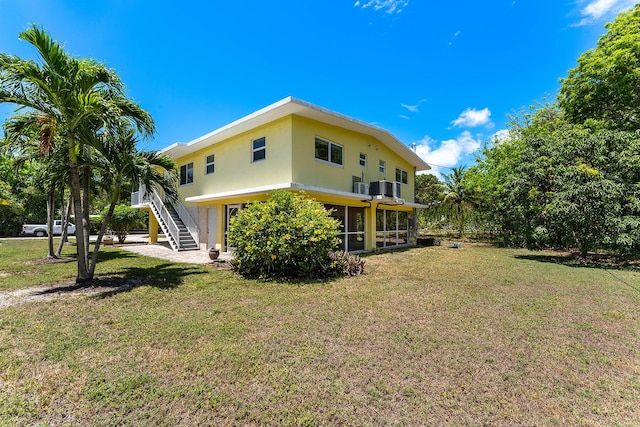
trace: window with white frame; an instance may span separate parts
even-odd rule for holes
[[[213,174],[215,170],[215,156],[213,154],[206,156],[205,173],[206,174]]]
[[[396,169],[396,181],[404,184],[408,184],[408,175],[407,171],[397,168]]]
[[[266,137],[262,137],[252,141],[252,162],[263,160],[266,158]]]
[[[376,247],[391,247],[404,245],[408,245],[409,229],[409,219],[408,212],[402,211],[380,209],[376,211]]]
[[[339,238],[340,242],[337,249],[349,252],[362,251],[365,249],[365,208],[339,205],[333,205],[325,204],[325,208],[331,212],[331,216],[340,222],[340,226],[337,237]]]
[[[343,147],[340,145],[324,139],[317,137],[315,139],[315,158],[319,160],[325,161],[333,164],[343,166]]]
[[[379,171],[381,174],[385,174],[386,172],[386,164],[384,160],[380,160],[379,163]]]
[[[180,185],[185,185],[193,183],[194,178],[193,169],[193,162],[189,162],[191,163],[185,164],[180,166]]]
[[[360,153],[359,158],[359,162],[360,166],[365,167],[366,167],[366,162],[367,158],[366,154],[362,153]]]

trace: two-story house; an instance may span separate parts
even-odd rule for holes
[[[151,208],[150,232],[152,241],[159,222],[162,229],[170,238],[174,234],[174,249],[196,248],[202,245],[228,250],[227,237],[230,219],[248,202],[265,200],[270,192],[279,189],[302,191],[324,204],[342,224],[339,237],[343,240],[341,249],[349,251],[364,251],[415,244],[416,209],[424,206],[415,203],[415,173],[431,168],[411,150],[387,131],[377,127],[292,97],[288,97],[188,143],[177,143],[161,150],[176,160],[180,170],[179,197],[183,205],[176,208],[164,206],[160,197],[151,195],[149,202],[136,192],[131,200],[134,206]],[[185,238],[180,244],[180,227]]]

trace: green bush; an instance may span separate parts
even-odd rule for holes
[[[24,219],[19,210],[4,200],[0,198],[0,236],[17,236],[21,232]]]
[[[90,215],[89,222],[89,230],[90,234],[94,235],[98,233],[102,226],[103,220],[104,222],[104,217],[100,215]],[[71,221],[75,223],[73,217]]]
[[[109,228],[115,232],[118,238],[119,243],[124,243],[129,230],[136,227],[136,225],[140,223],[141,219],[144,215],[139,209],[132,208],[128,205],[116,205],[109,223]],[[102,217],[105,218],[108,212],[108,206],[102,212]]]
[[[229,243],[234,249],[234,266],[242,275],[266,278],[285,277],[324,277],[334,275],[333,262],[328,254],[340,243],[337,236],[339,221],[333,219],[322,204],[301,194],[297,194],[283,190],[272,193],[266,202],[254,202],[241,209],[231,221],[229,233]]]

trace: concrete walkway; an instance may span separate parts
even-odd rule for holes
[[[207,264],[212,263],[208,254],[208,250],[178,251],[173,251],[167,239],[160,237],[157,244],[149,244],[147,235],[128,234],[124,244],[117,244],[117,237],[113,246],[133,253],[166,260],[174,262],[180,262],[198,264]],[[46,239],[46,237],[16,237],[12,238],[2,238],[2,240],[7,240]],[[232,259],[231,254],[221,253],[218,262],[225,263]],[[98,236],[92,235],[89,242],[95,242]],[[102,247],[112,247],[106,246],[103,241]],[[73,241],[75,236],[70,239]]]
[[[147,236],[133,235],[128,235],[123,245],[116,243],[112,246],[134,253],[142,255],[166,260],[174,262],[180,262],[198,264],[207,264],[212,262],[209,257],[208,250],[174,251],[171,248],[166,238],[159,238],[157,244],[149,244]],[[228,254],[221,253],[218,259],[222,262],[228,262],[232,257]]]

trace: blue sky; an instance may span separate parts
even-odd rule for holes
[[[227,1],[162,1],[130,0],[81,2],[74,0],[0,0],[0,51],[32,58],[35,52],[16,36],[33,22],[43,26],[76,57],[91,56],[119,72],[131,96],[153,115],[159,130],[154,140],[143,143],[145,149],[160,149],[176,142],[187,142],[254,111],[290,95],[387,129],[408,146],[415,142],[418,154],[431,164],[440,166],[471,165],[481,143],[507,127],[508,116],[538,101],[552,100],[558,91],[559,81],[575,63],[580,54],[593,47],[606,30],[603,26],[620,12],[634,5],[637,0],[513,0],[444,2],[423,0]],[[7,118],[11,109],[0,105],[0,122]],[[449,170],[435,166],[433,170],[445,173]]]

